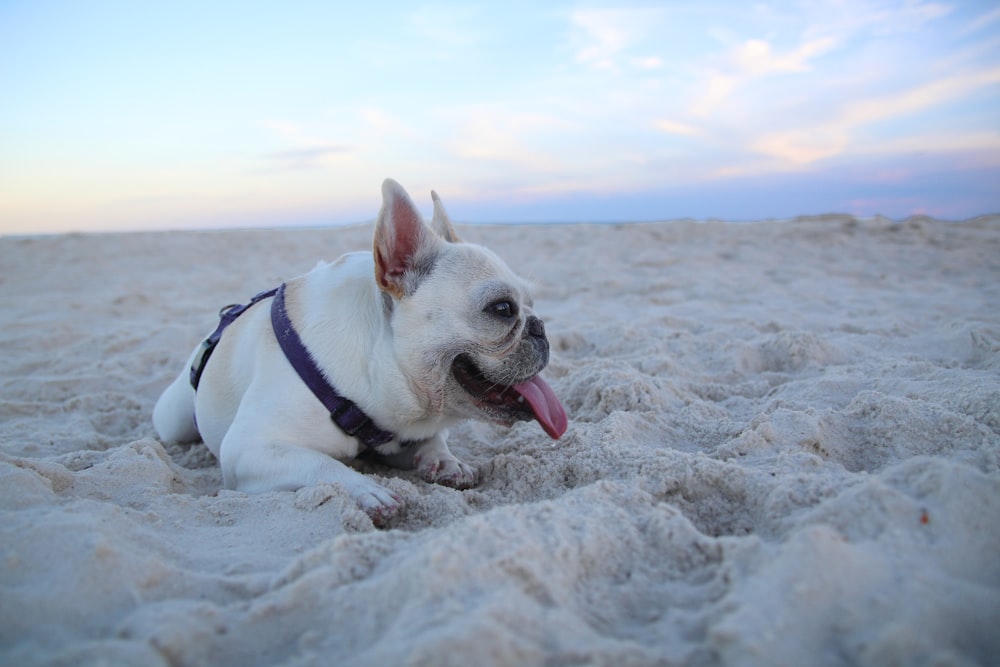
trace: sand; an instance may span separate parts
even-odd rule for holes
[[[536,284],[536,310],[545,318],[554,353],[546,375],[571,415],[568,433],[555,443],[533,422],[511,428],[470,422],[451,433],[452,450],[483,473],[480,487],[462,492],[426,484],[412,474],[368,464],[363,468],[405,499],[407,507],[387,530],[376,529],[340,488],[327,485],[253,496],[221,489],[219,466],[204,447],[160,443],[150,424],[152,404],[197,342],[214,327],[216,311],[347,251],[369,247],[371,228],[0,238],[0,664],[29,665],[952,665],[998,664],[1000,642],[1000,216],[955,223],[918,218],[901,222],[828,217],[748,224],[677,222],[639,225],[459,226],[461,235],[491,247]]]

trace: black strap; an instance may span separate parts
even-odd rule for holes
[[[190,371],[190,381],[193,388],[197,390],[202,375],[209,359],[227,327],[255,304],[265,299],[274,297],[271,308],[271,321],[277,339],[285,355],[299,376],[316,397],[320,400],[330,413],[332,421],[347,435],[358,438],[361,443],[372,449],[391,440],[395,437],[392,433],[378,428],[354,402],[339,394],[327,380],[302,342],[288,316],[284,299],[285,283],[278,287],[258,294],[246,305],[236,304],[227,306],[220,310],[220,322],[216,329],[202,344],[192,364]],[[412,443],[402,441],[401,446],[407,446]]]
[[[220,318],[219,324],[213,333],[203,341],[198,353],[194,359],[190,371],[190,382],[193,388],[197,390],[202,375],[210,357],[226,328],[241,315],[254,305],[260,301],[273,296],[277,293],[278,287],[261,293],[253,297],[249,303],[244,305],[238,304],[232,304],[221,309],[219,314]]]
[[[354,402],[338,393],[322,372],[298,335],[287,314],[284,297],[285,285],[283,284],[277,289],[271,308],[271,320],[276,337],[286,357],[306,385],[328,410],[334,423],[349,436],[355,437],[366,446],[372,448],[390,441],[395,437],[392,433],[378,428]]]

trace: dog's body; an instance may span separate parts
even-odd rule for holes
[[[553,393],[537,374],[548,362],[548,344],[541,321],[533,315],[527,286],[496,255],[482,247],[459,242],[436,195],[432,228],[424,224],[404,189],[389,179],[383,186],[384,205],[376,224],[374,253],[352,253],[288,282],[283,293],[289,319],[325,378],[393,438],[375,449],[384,462],[400,468],[416,468],[425,480],[465,489],[476,483],[476,472],[453,456],[446,444],[448,427],[469,417],[509,423],[534,417],[555,438],[566,429],[566,416]],[[187,442],[201,438],[220,461],[226,487],[251,492],[290,490],[320,483],[341,484],[376,522],[384,522],[401,506],[399,497],[340,461],[356,457],[365,446],[339,428],[284,355],[272,328],[269,300],[252,306],[225,330],[194,391],[186,369],[165,391],[154,408],[153,423],[162,440]]]

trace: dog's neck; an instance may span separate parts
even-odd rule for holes
[[[296,279],[287,282],[286,301],[289,317],[318,365],[331,383],[339,388],[384,429],[394,431],[407,440],[426,438],[449,426],[453,420],[445,417],[434,406],[420,402],[421,395],[412,392],[412,383],[391,360],[396,357],[391,326],[392,297],[379,290],[373,279],[374,263],[370,253],[353,253],[339,259],[333,272],[330,265],[319,265],[309,275],[309,280]],[[358,295],[357,301],[334,297],[335,293],[341,295],[345,292]],[[347,386],[347,378],[351,378],[351,386]]]
[[[285,299],[286,285],[282,284],[275,293],[271,305],[271,319],[273,331],[286,358],[304,383],[329,412],[334,423],[346,434],[357,439],[359,443],[370,449],[375,449],[397,438],[396,434],[381,428],[353,401],[346,397],[332,385],[318,366],[309,350],[305,346],[288,316]],[[401,440],[398,445],[405,446]]]

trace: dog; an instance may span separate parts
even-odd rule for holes
[[[550,359],[544,324],[534,313],[529,287],[492,250],[459,240],[438,195],[432,191],[434,210],[431,224],[425,223],[406,191],[390,178],[382,185],[382,207],[375,224],[372,252],[352,252],[256,297],[247,305],[225,308],[218,329],[190,355],[188,366],[160,396],[153,410],[153,427],[164,442],[204,442],[220,461],[225,487],[250,493],[297,489],[322,483],[341,485],[377,525],[385,525],[402,507],[401,497],[344,463],[367,452],[391,467],[417,470],[423,480],[459,489],[474,487],[479,473],[452,454],[447,445],[448,429],[461,420],[472,418],[508,425],[534,418],[554,440],[567,430],[567,414],[549,385],[539,375]]]

